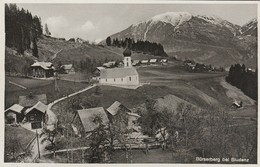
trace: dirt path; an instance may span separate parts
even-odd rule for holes
[[[31,155],[27,157],[22,161],[27,162],[33,162],[44,161],[44,159],[40,158],[39,160],[38,147],[37,140],[33,140],[35,141],[31,144]],[[78,94],[88,90],[96,86],[96,84],[95,84],[77,92],[75,92],[65,97],[60,98],[49,104],[48,103],[47,113],[49,112],[54,113],[51,110],[52,106],[66,99],[74,96]],[[51,143],[47,141],[42,142],[42,140],[47,136],[45,135],[41,135],[43,136],[39,137],[39,147],[40,155],[44,155],[52,153],[44,148],[47,146]],[[57,119],[55,114],[52,116],[56,118],[52,118],[54,119]],[[39,129],[38,132],[39,135],[41,133]]]
[[[56,100],[51,103],[48,104],[47,113],[49,109],[50,111],[52,107],[59,102],[60,102],[66,99],[74,96],[81,93],[93,88],[97,85],[95,84],[93,85],[88,87],[84,89],[77,92],[75,92],[69,95]]]
[[[23,89],[27,89],[27,88],[21,85],[11,81],[8,82],[11,84],[17,86]]]
[[[63,49],[61,49],[61,50],[55,53],[51,59],[54,60],[57,56],[57,54],[61,52]]]

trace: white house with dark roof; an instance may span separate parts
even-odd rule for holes
[[[117,85],[130,85],[128,86],[135,85],[139,85],[139,75],[137,71],[136,72],[136,68],[132,67],[131,60],[131,51],[128,49],[126,49],[123,54],[124,54],[124,67],[122,68],[118,68],[104,69],[100,70],[100,78],[99,82],[100,84]]]

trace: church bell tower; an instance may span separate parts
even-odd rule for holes
[[[124,57],[124,66],[125,68],[130,67],[132,67],[131,60],[131,50],[127,48],[123,53]]]

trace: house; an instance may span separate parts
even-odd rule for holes
[[[241,100],[240,102],[236,100],[232,103],[232,107],[239,108],[241,108],[243,106],[243,102]]]
[[[100,84],[117,85],[125,85],[129,86],[134,85],[139,85],[139,75],[137,71],[136,72],[136,68],[132,67],[131,60],[131,51],[128,49],[126,49],[123,54],[124,54],[124,67],[122,68],[118,68],[104,69],[100,71],[100,78],[99,82]]]
[[[107,125],[109,122],[109,120],[105,111],[103,107],[97,107],[95,108],[89,108],[87,109],[77,110],[77,112],[73,120],[73,122],[79,131],[83,134],[88,134],[95,130],[99,125],[100,123],[104,125]]]
[[[138,60],[133,60],[132,65],[133,66],[139,66],[140,65],[140,61]]]
[[[252,72],[254,73],[256,70],[251,68],[247,68],[247,71]]]
[[[116,61],[111,61],[106,63],[105,64],[104,62],[103,67],[110,68],[114,67],[116,63]]]
[[[62,65],[62,67],[67,74],[75,74],[75,70],[72,64],[67,64],[69,65]]]
[[[111,122],[115,123],[122,128],[127,129],[133,129],[134,125],[135,125],[137,120],[140,116],[138,114],[132,113],[132,111],[120,103],[121,102],[115,101],[108,109],[107,107],[108,117]]]
[[[54,75],[53,64],[50,62],[36,62],[38,61],[34,62],[35,63],[31,65],[32,72],[32,76],[36,78],[46,78],[53,77]]]
[[[29,123],[36,122],[40,122],[45,123],[45,117],[46,111],[48,106],[39,101],[40,102],[38,102],[33,106],[32,107],[27,109],[24,113],[25,116],[24,121],[27,122],[31,122]]]
[[[19,96],[19,105],[24,106],[22,107],[28,108],[33,106],[40,101],[41,102],[44,104],[47,104],[47,99],[46,94],[34,95],[33,96],[31,92],[28,96]]]
[[[146,65],[150,64],[149,63],[149,60],[141,60],[141,64]]]
[[[7,109],[5,111],[5,124],[15,124],[20,123],[23,119],[23,113],[22,113],[24,109],[24,107],[22,107],[22,106],[18,104],[15,104],[13,105]]]
[[[96,67],[96,68],[93,72],[94,76],[97,76],[95,77],[100,76],[100,71],[106,68],[104,67]]]
[[[168,62],[168,60],[166,59],[161,59],[160,63],[162,63],[163,64]]]
[[[155,64],[157,61],[157,59],[150,59],[149,63],[151,64]]]

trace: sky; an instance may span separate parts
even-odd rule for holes
[[[29,3],[22,3],[16,5],[20,8],[28,9],[32,14],[41,17],[42,25],[47,24],[50,31],[54,37],[66,38],[66,39],[79,37],[86,40],[98,42],[115,33],[123,30],[131,25],[148,19],[158,14],[169,12],[188,12],[192,14],[209,15],[216,15],[233,23],[239,25],[243,25],[252,19],[257,17],[257,4],[37,4]]]

